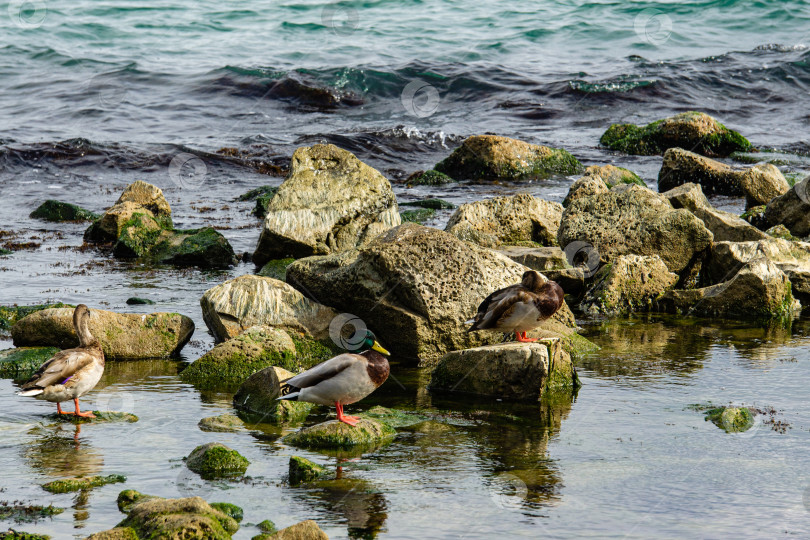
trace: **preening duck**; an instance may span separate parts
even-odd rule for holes
[[[323,405],[336,407],[338,420],[353,426],[358,422],[360,418],[344,415],[342,406],[358,402],[382,385],[389,376],[390,368],[388,361],[383,355],[391,354],[377,342],[375,335],[371,331],[367,331],[365,339],[358,350],[364,351],[359,353],[344,353],[323,362],[306,371],[282,382],[280,399],[303,401]]]
[[[548,280],[532,269],[523,274],[521,283],[504,288],[492,293],[480,304],[475,318],[467,322],[472,324],[468,331],[485,330],[494,330],[506,333],[514,332],[518,342],[534,342],[538,340],[526,337],[526,332],[537,327],[557,312],[564,302],[564,292],[556,282]]]
[[[105,365],[104,353],[98,340],[93,337],[89,329],[90,310],[82,303],[75,308],[73,316],[73,324],[79,340],[79,347],[61,351],[45,362],[29,380],[23,384],[17,395],[34,397],[57,403],[57,413],[93,418],[92,412],[80,412],[78,399],[96,386],[103,373]],[[62,411],[60,402],[74,400],[75,413]]]

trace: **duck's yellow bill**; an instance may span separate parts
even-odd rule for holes
[[[390,356],[390,352],[388,351],[384,348],[375,340],[374,345],[373,343],[372,349],[385,355]]]

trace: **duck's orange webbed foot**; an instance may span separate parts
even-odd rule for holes
[[[518,342],[533,343],[538,341],[537,339],[533,338],[529,338],[526,336],[526,332],[516,332],[516,339]]]

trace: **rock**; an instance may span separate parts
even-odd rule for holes
[[[119,510],[123,513],[129,513],[132,508],[137,504],[146,500],[161,499],[160,497],[144,494],[135,490],[122,490],[117,497],[117,505]]]
[[[108,360],[151,358],[172,356],[178,353],[189,340],[194,331],[194,322],[188,317],[175,313],[124,314],[96,309],[91,309],[89,328],[93,336],[100,340],[104,353]],[[64,349],[78,346],[78,339],[75,333],[72,320],[74,308],[52,308],[35,312],[19,320],[12,328],[12,338],[16,346],[52,346]]]
[[[337,314],[334,310],[306,298],[290,285],[275,279],[251,275],[245,275],[227,281],[205,292],[200,301],[204,319],[209,329],[218,341],[226,340],[235,337],[247,328],[256,325],[265,325],[287,329],[320,339],[328,337],[330,323]]]
[[[413,360],[434,358],[450,350],[456,350],[502,339],[499,334],[486,332],[468,333],[464,322],[476,313],[478,305],[494,290],[520,282],[525,267],[494,251],[464,242],[449,233],[413,224],[403,224],[389,231],[361,248],[340,254],[298,260],[288,268],[288,282],[306,293],[329,302],[338,310],[356,315],[374,332],[387,349],[395,351],[399,358]],[[561,321],[571,331],[576,327],[570,310],[565,306],[548,322]]]
[[[240,476],[244,474],[250,462],[236,451],[220,443],[208,443],[203,445],[196,447],[186,459],[186,465],[190,470],[199,474],[205,479],[233,476]]]
[[[234,397],[233,404],[236,409],[250,414],[261,422],[274,423],[303,421],[314,406],[313,404],[305,402],[285,400],[277,400],[280,394],[280,382],[292,378],[295,374],[280,367],[268,367],[253,374],[242,383]]]
[[[239,432],[245,430],[244,422],[238,416],[231,414],[223,414],[218,416],[202,418],[198,423],[198,427],[205,432]]]
[[[271,535],[267,536],[267,540],[329,540],[328,536],[324,531],[320,529],[315,521],[307,520],[283,529]]]
[[[163,221],[170,227],[171,209],[169,204],[165,198],[161,189],[151,184],[138,180],[126,188],[115,204],[130,202],[142,207],[149,211],[155,216],[160,217],[169,218],[169,222]]]
[[[360,245],[400,222],[396,199],[389,182],[382,174],[362,162],[352,154],[333,145],[318,145],[296,149],[292,159],[289,174],[270,203],[258,245],[252,258],[259,266],[270,260],[291,256],[296,258],[345,250]]]
[[[409,176],[405,183],[409,186],[418,186],[423,185],[432,186],[448,184],[456,181],[449,176],[436,170],[429,170],[427,171],[419,171]]]
[[[129,527],[117,527],[112,529],[93,534],[86,538],[85,540],[140,540],[135,530]]]
[[[82,491],[109,484],[126,482],[126,477],[122,475],[115,474],[106,476],[99,476],[81,477],[51,481],[42,486],[45,490],[55,494],[66,493],[76,491]]]
[[[405,206],[414,206],[423,208],[436,210],[449,209],[454,209],[458,206],[454,204],[441,199],[431,198],[429,199],[424,199],[415,201],[403,202],[398,203],[400,207]]]
[[[357,425],[352,426],[336,420],[332,420],[301,429],[297,432],[287,435],[281,439],[283,443],[293,446],[310,449],[344,449],[356,447],[375,447],[392,441],[397,432],[387,424],[361,417]]]
[[[37,521],[41,519],[53,517],[64,512],[64,508],[56,507],[52,505],[45,506],[28,504],[21,504],[21,500],[12,502],[4,501],[0,508],[0,519],[12,521],[19,523]]]
[[[22,379],[33,374],[39,367],[53,356],[61,350],[56,347],[21,347],[0,351],[0,378]]]
[[[406,222],[423,223],[435,216],[435,210],[431,209],[419,209],[417,210],[412,210],[404,211],[400,213],[401,221]]]
[[[794,268],[805,268],[810,269],[810,244],[802,242],[794,242],[768,237],[764,240],[744,242],[718,242],[713,245],[708,255],[701,271],[701,277],[704,282],[714,284],[726,281],[739,271],[748,262],[759,259],[766,259],[773,262],[783,271]]]
[[[782,195],[771,200],[767,205],[764,216],[769,226],[781,224],[785,226],[793,236],[804,238],[810,235],[810,175]]]
[[[582,178],[590,177],[602,180],[609,189],[616,185],[623,184],[635,184],[643,187],[647,187],[646,183],[636,174],[627,169],[608,164],[603,166],[593,165],[586,168]]]
[[[269,519],[266,519],[256,525],[258,529],[264,533],[271,534],[277,532],[275,524]],[[255,536],[254,539],[255,540]]]
[[[770,226],[765,216],[766,204],[749,208],[739,217],[760,230],[767,230]]]
[[[252,212],[253,215],[259,218],[264,218],[266,215],[268,205],[277,192],[279,187],[269,186],[260,186],[260,187],[252,189],[235,199],[237,201],[250,201],[255,200],[255,206]]]
[[[565,269],[549,270],[542,271],[547,278],[556,282],[562,287],[566,295],[578,295],[585,290],[585,271],[581,268],[563,268]]]
[[[297,484],[314,480],[326,475],[328,471],[323,467],[305,458],[297,456],[291,456],[289,462],[289,480],[291,484]]]
[[[220,511],[233,519],[238,523],[242,521],[244,516],[244,512],[242,508],[234,504],[225,502],[212,502],[210,506]]]
[[[498,251],[516,262],[522,265],[542,273],[550,270],[559,269],[563,269],[569,266],[565,253],[558,247],[539,247],[535,248],[529,247],[510,246],[499,248]],[[568,291],[564,286],[563,288],[567,293]]]
[[[694,182],[699,184],[706,193],[736,196],[745,195],[748,207],[766,204],[772,199],[787,192],[790,187],[781,172],[774,165],[762,164],[744,169],[733,168],[728,165],[680,148],[670,148],[664,155],[663,164],[658,177],[659,191],[666,191],[686,183]]]
[[[609,192],[609,189],[604,181],[600,178],[589,176],[583,176],[575,181],[571,186],[567,195],[562,204],[565,209],[575,200],[582,198],[588,198],[600,194]]]
[[[744,432],[751,428],[754,424],[754,419],[750,410],[745,407],[719,407],[706,412],[705,420],[710,421],[728,433]]]
[[[86,210],[76,205],[53,200],[46,200],[29,215],[30,218],[54,222],[79,221],[93,221],[100,217],[96,214]]]
[[[595,248],[602,262],[609,262],[621,255],[660,255],[670,271],[681,274],[711,245],[713,237],[702,221],[685,209],[674,209],[667,199],[647,189],[634,185],[619,185],[606,192],[573,200],[564,211],[558,233],[558,244],[564,248],[575,242],[586,242]]]
[[[47,415],[48,419],[59,422],[68,423],[75,425],[87,423],[134,423],[140,419],[135,415],[130,413],[113,411],[101,411],[95,410],[91,411],[95,416],[94,418],[82,417],[77,417],[73,415],[60,415],[56,413]]]
[[[117,527],[131,527],[140,538],[156,538],[194,540],[228,540],[240,528],[235,520],[214,508],[199,497],[191,497],[176,499],[152,499],[141,502],[132,507],[128,515]]]
[[[574,369],[569,355],[563,351],[559,340],[548,340],[536,343],[506,343],[450,352],[443,356],[432,372],[429,389],[433,391],[456,392],[491,397],[495,399],[524,400],[538,401],[546,392],[563,388],[574,389]]]
[[[435,169],[457,180],[500,179],[516,180],[530,178],[543,178],[554,174],[567,175],[575,174],[582,171],[582,165],[576,158],[566,151],[528,143],[523,141],[495,135],[476,135],[467,138],[451,155],[436,165]]]
[[[601,314],[611,315],[651,310],[659,297],[675,286],[679,279],[678,275],[669,271],[667,267],[658,255],[648,256],[624,255],[618,257],[595,276],[594,284],[587,292],[580,306],[581,310],[592,315]]]
[[[153,301],[148,299],[136,297],[131,297],[126,300],[126,305],[153,305],[156,303]]]
[[[792,241],[801,241],[801,239],[796,237],[791,234],[789,230],[785,226],[780,224],[770,228],[765,231],[766,235],[776,238]]]
[[[643,127],[631,124],[612,124],[600,139],[600,143],[614,150],[637,155],[655,155],[664,153],[667,149],[675,147],[686,148],[703,155],[724,157],[736,151],[745,151],[751,148],[750,142],[740,134],[727,128],[705,113],[690,111],[650,123]]]
[[[715,241],[741,241],[758,240],[767,238],[767,234],[754,227],[744,220],[734,214],[713,208],[703,193],[700,184],[686,183],[663,194],[675,208],[685,208],[689,210],[697,217],[703,221],[705,225],[712,233]]]
[[[93,222],[84,234],[84,240],[89,243],[100,244],[112,243],[118,239],[126,224],[130,224],[136,215],[143,215],[159,224],[159,222],[155,215],[151,212],[143,207],[133,202],[125,202],[114,205],[110,208],[97,220]]]
[[[718,284],[698,289],[678,290],[670,290],[658,301],[658,309],[664,312],[699,316],[760,321],[791,319],[796,308],[791,291],[791,285],[786,275],[772,262],[763,258],[748,261],[731,279]]]
[[[362,413],[362,417],[377,421],[385,424],[398,430],[402,428],[416,424],[428,420],[430,417],[416,412],[399,409],[393,409],[377,405],[369,409]]]
[[[275,259],[267,262],[260,270],[257,274],[263,277],[269,277],[281,281],[285,281],[286,277],[286,268],[296,259],[290,258],[286,258],[284,259]]]
[[[557,232],[563,209],[559,203],[548,202],[524,193],[508,197],[502,197],[462,204],[450,218],[445,230],[461,239],[492,248],[505,244],[512,244],[520,242],[535,242],[542,245],[555,245]]]
[[[301,364],[301,360],[296,359],[296,350],[294,342],[284,330],[265,326],[254,326],[235,337],[217,345],[182,371],[180,376],[183,381],[203,387],[237,386],[254,373],[269,366],[281,366],[295,370]]]

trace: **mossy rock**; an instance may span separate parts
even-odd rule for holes
[[[144,494],[135,490],[122,490],[117,497],[117,504],[119,511],[126,514],[137,504],[148,500],[159,499],[160,497]]]
[[[159,539],[185,539],[230,540],[233,534],[238,531],[239,525],[233,518],[214,508],[198,496],[179,499],[152,499],[139,503],[132,507],[128,515],[117,527],[131,527],[140,538]]]
[[[274,534],[277,530],[275,524],[270,519],[266,519],[261,522],[257,524],[257,528],[263,533],[268,534]]]
[[[706,411],[705,420],[710,421],[728,433],[733,433],[744,432],[751,428],[754,424],[754,419],[753,415],[749,409],[745,407],[720,407]]]
[[[315,405],[311,403],[287,400],[279,400],[281,381],[291,378],[293,373],[277,366],[272,366],[254,373],[240,386],[233,399],[234,407],[246,415],[249,421],[259,423],[289,423],[302,422]]]
[[[286,258],[284,259],[277,259],[269,261],[259,270],[258,275],[273,278],[282,281],[286,281],[286,268],[296,260],[292,258]]]
[[[765,232],[771,236],[782,239],[792,241],[801,241],[802,239],[795,236],[791,234],[790,230],[781,223],[766,230]]]
[[[411,210],[400,212],[400,215],[402,222],[408,222],[423,223],[435,215],[435,210],[427,208],[416,210]]]
[[[211,507],[216,509],[235,520],[238,524],[242,522],[244,516],[244,512],[242,508],[238,506],[231,503],[223,502],[215,502],[210,504]]]
[[[156,303],[149,299],[142,298],[136,297],[131,297],[126,300],[126,305],[153,305]]]
[[[766,230],[771,226],[765,216],[766,205],[759,205],[748,209],[739,217],[760,230]]]
[[[392,441],[396,434],[395,429],[387,424],[366,418],[361,418],[356,426],[350,426],[343,422],[332,420],[302,429],[283,438],[282,442],[289,445],[303,448],[332,450],[351,449],[355,447],[366,448],[377,447]]]
[[[174,233],[184,236],[178,246],[175,241],[167,241],[158,245],[156,249],[160,262],[182,266],[196,266],[206,268],[225,268],[236,263],[237,259],[231,245],[223,235],[210,226],[201,229],[181,231],[177,230]]]
[[[52,308],[75,307],[73,305],[61,303],[55,303],[51,304],[34,305],[22,306],[16,306],[0,305],[0,335],[7,333],[17,321],[32,313],[46,309]]]
[[[50,540],[51,536],[25,532],[21,531],[15,531],[10,529],[8,532],[0,532],[0,540]]]
[[[328,474],[326,468],[307,459],[297,456],[291,456],[289,462],[289,482],[292,484],[298,484],[304,482],[308,482],[322,477]]]
[[[77,491],[82,491],[109,484],[126,482],[126,477],[122,475],[114,474],[113,475],[101,476],[79,477],[74,478],[57,480],[47,483],[42,486],[45,490],[56,494]]]
[[[46,361],[61,350],[55,347],[19,347],[0,351],[0,378],[4,378],[21,379],[31,375]]]
[[[93,221],[99,218],[100,216],[92,212],[86,210],[76,205],[53,200],[48,200],[43,203],[28,216],[31,218],[54,222],[79,221]]]
[[[431,198],[429,199],[424,199],[416,201],[402,202],[397,204],[401,207],[404,206],[413,206],[428,209],[438,210],[447,209],[453,209],[457,207],[455,204],[436,198]]]
[[[218,416],[202,418],[198,423],[198,427],[205,432],[237,432],[245,430],[244,421],[237,416],[232,414],[223,414]]]
[[[443,173],[436,170],[429,170],[424,172],[420,171],[411,175],[406,181],[408,186],[432,186],[443,185],[455,182],[455,180],[446,174]]]
[[[41,519],[53,517],[64,512],[64,508],[56,507],[52,505],[47,506],[35,505],[26,505],[16,503],[12,504],[0,504],[0,521],[12,520],[16,523],[28,523],[35,522]]]
[[[209,479],[243,475],[251,462],[236,451],[220,443],[208,443],[196,447],[186,459],[186,465],[190,470],[199,474],[205,479]]]
[[[388,408],[380,406],[376,406],[364,412],[360,416],[383,423],[393,428],[398,429],[413,425],[430,419],[430,417],[416,412]]]
[[[644,155],[662,155],[668,148],[679,147],[700,154],[713,157],[724,157],[738,151],[748,151],[751,147],[750,142],[737,132],[729,129],[710,116],[696,111],[689,111],[642,126],[630,124],[612,124],[600,138],[601,144],[611,149],[629,154]]]
[[[136,415],[124,412],[108,411],[97,411],[92,411],[96,418],[78,417],[74,415],[65,415],[53,414],[47,415],[47,418],[61,422],[74,424],[97,423],[105,423],[120,422],[133,423],[138,421],[139,419]]]
[[[127,527],[117,527],[112,529],[93,534],[85,540],[139,540],[139,537],[134,529]]]
[[[235,201],[243,202],[256,200],[264,195],[273,195],[277,192],[278,188],[273,186],[265,185],[250,190],[236,198]]]

